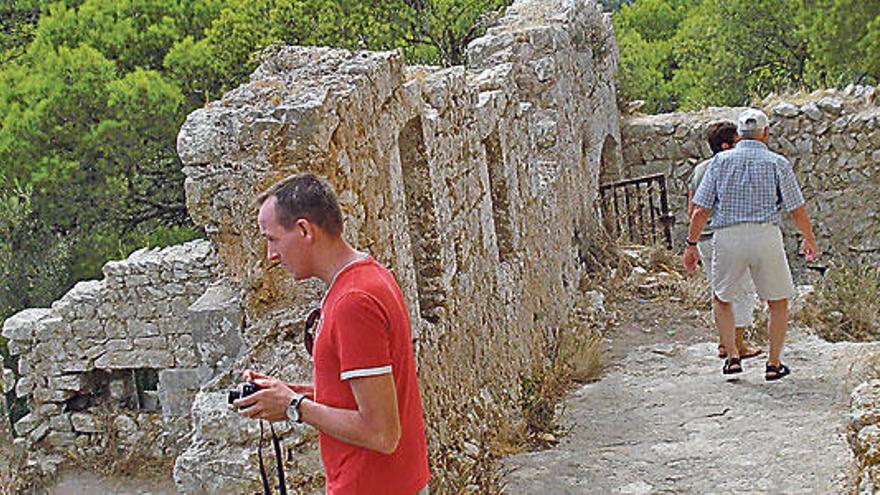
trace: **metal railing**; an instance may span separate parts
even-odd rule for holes
[[[668,249],[673,249],[671,228],[675,218],[669,214],[666,180],[663,173],[599,185],[601,211],[605,228],[616,237],[640,244],[655,244],[663,241]]]

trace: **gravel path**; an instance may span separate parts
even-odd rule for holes
[[[783,359],[794,372],[780,382],[765,382],[763,375],[764,356],[745,361],[745,371],[737,381],[727,381],[721,373],[721,360],[714,356],[716,343],[707,341],[708,335],[666,335],[664,324],[654,320],[621,329],[612,344],[615,362],[601,380],[574,391],[567,400],[566,422],[570,430],[554,448],[545,451],[521,454],[508,459],[505,466],[511,469],[506,492],[512,494],[775,493],[849,493],[853,458],[845,437],[846,417],[849,411],[849,393],[865,374],[865,354],[878,349],[875,344],[832,344],[797,330],[790,331]]]

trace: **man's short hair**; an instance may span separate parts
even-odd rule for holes
[[[734,123],[729,121],[724,121],[720,122],[717,122],[710,125],[707,132],[707,140],[714,155],[724,150],[723,149],[722,144],[726,143],[731,146],[733,146],[737,133],[736,127]]]
[[[333,235],[341,235],[343,226],[341,211],[335,194],[329,184],[325,181],[312,174],[300,174],[288,177],[276,183],[257,197],[256,204],[260,206],[271,197],[276,197],[277,201],[275,209],[275,214],[280,225],[290,230],[298,219],[303,218],[316,225],[326,232]]]

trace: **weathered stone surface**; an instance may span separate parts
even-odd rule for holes
[[[197,369],[170,369],[159,372],[158,396],[163,415],[171,417],[190,417],[190,411],[193,400],[203,380],[201,375]]]
[[[58,450],[69,449],[73,448],[75,445],[76,434],[71,432],[65,432],[51,431],[45,436],[44,441],[48,447]]]
[[[102,432],[104,428],[99,418],[92,414],[77,412],[70,415],[70,421],[73,427],[74,431],[81,433],[97,433]]]
[[[801,111],[795,106],[791,104],[786,102],[782,102],[772,107],[771,110],[772,114],[778,115],[780,116],[789,118],[797,116]]]
[[[36,330],[37,322],[46,317],[50,314],[51,310],[47,308],[29,308],[21,311],[6,319],[3,325],[2,335],[7,339],[12,340],[20,340],[27,341],[32,339]]]
[[[118,434],[124,437],[133,434],[138,428],[137,422],[129,416],[124,414],[119,414],[113,421],[113,428]]]
[[[45,419],[33,413],[29,413],[17,421],[14,426],[15,431],[17,435],[22,436],[26,435],[35,429],[43,420]]]
[[[174,366],[173,356],[166,350],[141,350],[139,351],[117,351],[107,352],[96,360],[94,366],[99,369],[116,369],[139,368],[166,368]]]
[[[0,394],[5,394],[10,392],[14,390],[16,381],[15,373],[10,369],[2,368],[2,376],[0,376]]]
[[[222,361],[224,357],[235,358],[239,353],[242,346],[242,328],[244,316],[244,311],[238,289],[226,283],[218,283],[208,288],[203,295],[188,308],[188,325],[192,332],[192,340],[195,347],[199,365],[213,374],[216,370],[217,363]]]
[[[319,302],[324,287],[294,283],[282,270],[270,269],[264,260],[264,244],[255,225],[251,197],[276,180],[291,173],[310,172],[330,178],[344,212],[346,237],[392,269],[408,302],[415,338],[428,343],[442,335],[467,335],[482,346],[511,353],[497,358],[514,378],[477,376],[420,356],[423,372],[457,376],[456,391],[465,395],[496,379],[498,393],[512,398],[523,348],[501,342],[528,342],[534,332],[567,319],[581,274],[572,240],[595,225],[592,205],[597,196],[600,162],[604,178],[619,176],[622,170],[614,76],[618,54],[610,23],[594,2],[520,0],[482,37],[469,44],[466,68],[406,67],[399,52],[368,53],[321,48],[285,47],[271,52],[247,83],[189,116],[178,137],[178,149],[185,166],[188,211],[215,244],[228,288],[204,298],[208,309],[190,308],[196,319],[230,323],[205,327],[204,335],[193,334],[200,370],[221,375],[241,348],[240,360],[293,377],[308,372],[301,344],[285,337],[300,334],[304,317]],[[239,431],[230,415],[216,415],[217,427],[198,426],[189,449],[177,464],[176,477],[186,492],[204,490],[208,462],[238,466],[229,432]],[[197,398],[220,386],[212,382],[197,397],[192,409],[194,421],[208,405]],[[430,428],[446,428],[441,411],[426,411]],[[217,345],[240,332],[243,345]],[[702,131],[687,126],[681,131],[689,135]],[[492,329],[467,324],[479,320]],[[269,339],[271,351],[258,350]]]

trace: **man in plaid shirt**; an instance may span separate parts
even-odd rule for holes
[[[804,238],[801,250],[809,262],[814,259],[818,251],[803,197],[790,163],[781,155],[771,152],[766,145],[769,134],[768,118],[761,110],[748,109],[739,116],[737,126],[740,139],[735,148],[715,155],[693,199],[695,207],[691,220],[684,259],[685,268],[689,271],[695,270],[698,257],[696,246],[702,231],[710,217],[715,230],[712,286],[716,324],[729,354],[722,373],[731,374],[743,372],[739,352],[734,342],[734,317],[731,302],[742,279],[749,271],[760,298],[767,301],[770,311],[769,325],[770,349],[765,372],[765,380],[775,380],[790,374],[790,369],[780,361],[788,320],[788,299],[794,295],[794,287],[783,245],[780,227],[783,210],[790,215]]]

